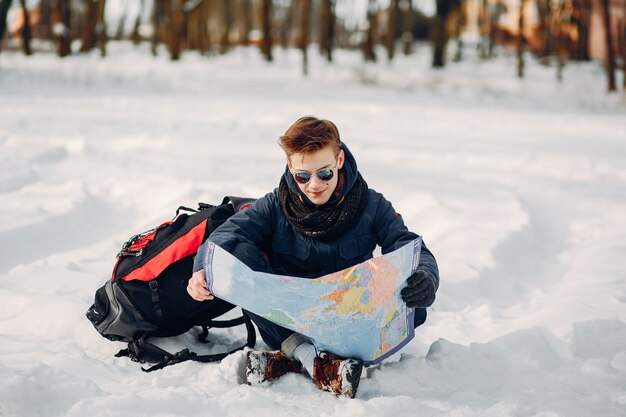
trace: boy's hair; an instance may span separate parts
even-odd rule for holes
[[[293,153],[308,153],[315,152],[329,145],[333,147],[336,155],[339,154],[341,144],[339,132],[335,124],[331,121],[310,116],[306,116],[300,118],[288,128],[284,135],[280,137],[279,144],[289,158]]]

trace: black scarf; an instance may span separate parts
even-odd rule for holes
[[[290,225],[306,236],[324,241],[328,241],[336,239],[353,226],[358,220],[362,211],[366,205],[369,189],[367,184],[359,173],[352,187],[347,194],[336,203],[331,202],[320,206],[312,206],[305,203],[299,194],[294,193],[289,187],[285,177],[281,177],[279,188],[280,203],[284,214]],[[342,183],[341,178],[337,187],[341,187]]]

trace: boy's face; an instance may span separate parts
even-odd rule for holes
[[[337,156],[332,146],[326,146],[318,151],[311,153],[295,153],[288,157],[288,166],[292,175],[300,172],[309,173],[310,177],[309,181],[303,184],[297,181],[298,186],[303,193],[308,197],[310,201],[316,205],[322,205],[329,201],[338,183],[338,170],[343,167],[345,156],[344,152],[342,149]],[[315,173],[324,168],[332,168],[332,177],[329,181],[324,181]]]

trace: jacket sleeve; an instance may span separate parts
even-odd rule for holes
[[[400,214],[395,211],[390,202],[385,199],[381,194],[377,206],[375,222],[375,231],[378,245],[381,246],[383,255],[401,247],[419,237],[418,235],[408,230]],[[418,266],[418,270],[423,270],[428,273],[435,285],[436,290],[439,286],[439,272],[437,263],[433,255],[422,240],[420,259]]]
[[[274,199],[274,193],[270,193],[255,202],[248,208],[233,215],[224,223],[211,233],[207,241],[211,241],[225,250],[233,254],[253,269],[258,263],[254,260],[255,256],[264,257],[260,249],[272,234],[272,226],[275,222]],[[202,269],[206,244],[206,241],[199,249],[194,259],[193,271],[195,272]],[[246,253],[248,259],[242,259],[237,255]]]

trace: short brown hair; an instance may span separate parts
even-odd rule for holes
[[[308,153],[315,152],[329,145],[333,146],[335,150],[335,155],[339,153],[341,144],[339,132],[335,124],[329,120],[321,119],[311,116],[306,116],[300,118],[288,128],[284,135],[280,137],[279,144],[289,158],[293,153]]]

